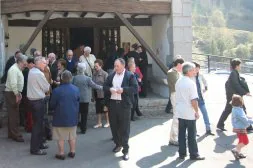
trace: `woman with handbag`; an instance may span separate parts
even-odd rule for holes
[[[225,124],[224,123],[228,117],[232,110],[231,99],[232,101],[232,96],[235,94],[242,96],[251,96],[249,89],[247,85],[246,81],[241,78],[239,72],[241,69],[241,60],[237,58],[236,58],[231,61],[231,66],[232,70],[228,79],[225,85],[227,102],[224,110],[221,116],[217,125],[217,128],[222,131],[226,131],[225,127],[224,129]],[[252,126],[250,126],[246,129],[249,131],[253,130],[252,129]],[[246,109],[244,105],[243,107],[246,113]]]
[[[100,90],[94,90],[94,94],[96,103],[96,113],[98,118],[98,122],[97,123],[94,127],[94,128],[98,128],[102,127],[102,118],[102,114],[104,114],[106,119],[106,123],[103,127],[106,128],[110,126],[108,114],[108,109],[105,105],[104,94],[104,92]],[[93,80],[96,84],[101,85],[103,85],[106,80],[109,74],[102,69],[103,63],[103,61],[99,59],[97,59],[94,66],[95,68],[95,70],[93,74]]]
[[[88,77],[92,77],[93,73],[94,65],[94,61],[95,63],[96,57],[92,54],[91,53],[91,48],[87,46],[84,49],[84,55],[80,56],[79,61],[81,63],[85,63],[86,65],[85,75],[90,76]]]

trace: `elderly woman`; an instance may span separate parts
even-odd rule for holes
[[[109,122],[108,111],[106,107],[105,108],[104,97],[104,92],[100,90],[96,90],[98,91],[94,91],[95,98],[96,102],[96,113],[98,117],[98,120],[97,125],[94,126],[94,128],[97,128],[102,127],[102,120],[101,122],[102,115],[104,112],[106,120],[106,124],[103,126],[106,128],[110,126]],[[103,63],[103,61],[99,59],[98,58],[95,62],[95,70],[93,76],[93,80],[96,84],[103,85],[106,80],[109,74],[102,69]]]
[[[92,77],[93,73],[94,65],[94,61],[95,63],[96,57],[92,54],[91,53],[91,48],[87,46],[87,47],[84,48],[84,55],[80,56],[79,61],[79,62],[84,63],[85,63],[86,67],[85,74],[90,77]]]
[[[56,85],[59,86],[61,82],[61,75],[66,69],[66,63],[67,65],[66,60],[62,59],[59,59],[57,62],[57,66],[58,72],[56,80],[52,82]]]
[[[63,160],[65,159],[64,148],[64,141],[67,139],[70,147],[70,151],[68,155],[69,157],[74,158],[75,156],[76,133],[76,132],[78,121],[79,99],[80,101],[79,89],[75,86],[71,84],[72,76],[71,72],[70,72],[66,70],[61,75],[62,82],[60,86],[54,90],[51,98],[50,105],[53,110],[54,110],[53,119],[53,139],[58,141],[59,153],[54,156],[58,159]]]
[[[102,90],[103,88],[103,87],[94,83],[91,78],[85,75],[86,65],[87,64],[82,63],[78,63],[77,68],[77,74],[73,79],[73,84],[77,86],[79,88],[80,92],[80,106],[79,111],[81,115],[81,123],[80,125],[81,133],[84,134],[86,133],[87,125],[87,120],[89,105],[90,102],[92,97],[91,96],[91,89]]]

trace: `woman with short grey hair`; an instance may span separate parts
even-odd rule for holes
[[[91,48],[87,46],[87,47],[84,48],[84,55],[80,56],[79,61],[79,62],[84,63],[85,63],[86,67],[85,74],[90,77],[92,77],[93,73],[94,65],[94,61],[95,63],[96,57],[92,54],[91,53]]]
[[[52,109],[53,111],[54,109],[53,118],[53,139],[58,141],[59,153],[54,156],[58,159],[63,160],[65,159],[64,148],[64,140],[68,140],[70,148],[70,152],[68,153],[68,157],[73,158],[75,157],[76,132],[78,122],[79,102],[80,98],[80,94],[79,89],[75,86],[71,84],[72,79],[72,75],[71,72],[66,70],[61,75],[61,77],[62,81],[60,86],[55,89],[54,90],[51,98],[50,105]]]
[[[73,79],[72,83],[79,88],[80,92],[80,104],[79,111],[81,115],[81,123],[80,125],[81,133],[84,134],[86,133],[87,126],[87,118],[89,106],[89,104],[91,101],[92,96],[91,91],[92,88],[98,90],[102,90],[103,88],[103,87],[94,83],[91,78],[85,75],[85,71],[87,67],[88,66],[84,63],[78,63],[77,68],[77,74]]]

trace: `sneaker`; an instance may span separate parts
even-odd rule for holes
[[[111,124],[107,123],[102,127],[107,128],[111,126],[109,125]]]
[[[179,146],[179,143],[175,141],[169,141],[169,145],[175,146]]]
[[[240,159],[239,154],[235,149],[232,149],[231,151],[237,161],[238,160]]]
[[[210,131],[212,130],[207,130],[206,132],[206,136],[207,135],[215,136],[215,134]]]
[[[243,159],[247,157],[241,153],[238,154],[238,155],[240,159]]]
[[[102,124],[98,124],[94,126],[95,130],[97,128],[101,128],[102,126]]]

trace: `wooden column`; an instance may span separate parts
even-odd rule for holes
[[[168,70],[167,66],[159,59],[155,53],[151,48],[144,40],[134,28],[128,20],[119,12],[115,12],[116,16],[122,21],[129,30],[135,37],[140,43],[147,51],[153,59],[165,74],[167,74]]]
[[[54,12],[55,11],[48,11],[44,17],[40,22],[32,34],[28,41],[23,47],[21,50],[23,54],[24,53],[25,53],[32,43],[42,29],[43,27],[49,19]]]
[[[99,56],[98,55],[100,51],[99,50],[100,47],[99,46],[99,28],[98,27],[94,27],[93,31],[94,29],[94,48],[93,48],[95,56]]]

